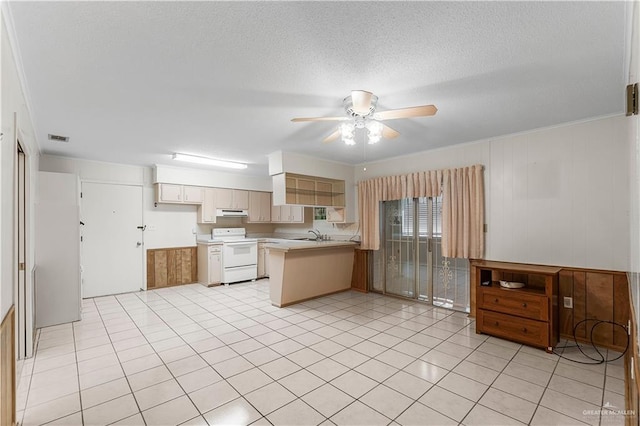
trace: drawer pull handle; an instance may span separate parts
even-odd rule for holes
[[[494,303],[498,303],[499,302],[498,298],[495,298]]]
[[[527,332],[527,328],[525,327],[524,326],[522,330],[525,334]]]
[[[523,303],[522,306],[524,308],[528,307],[527,306],[527,303]]]
[[[499,326],[499,322],[497,320],[495,323],[495,326]]]

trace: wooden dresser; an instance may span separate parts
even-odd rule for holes
[[[558,342],[559,337],[558,320],[558,278],[561,268],[544,266],[477,260],[471,262],[471,274],[476,292],[476,332],[487,334],[536,347],[544,348],[547,352],[551,352]],[[518,289],[508,289],[500,286],[499,280],[524,283],[525,287]]]

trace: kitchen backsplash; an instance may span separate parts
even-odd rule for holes
[[[210,235],[213,228],[242,227],[246,229],[248,235],[256,237],[277,236],[283,236],[302,237],[307,236],[309,230],[316,230],[326,235],[335,240],[348,240],[350,239],[359,240],[359,229],[358,224],[351,224],[329,223],[325,220],[305,220],[305,223],[297,224],[245,224],[241,218],[218,218],[217,223],[209,225],[202,224],[198,224],[196,228],[198,235]]]

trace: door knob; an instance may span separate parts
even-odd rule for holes
[[[142,244],[143,243],[139,241],[136,243],[136,247],[140,247]]]

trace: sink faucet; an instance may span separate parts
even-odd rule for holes
[[[315,237],[315,240],[318,241],[322,240],[322,234],[317,230],[309,230],[308,233],[312,233]]]

